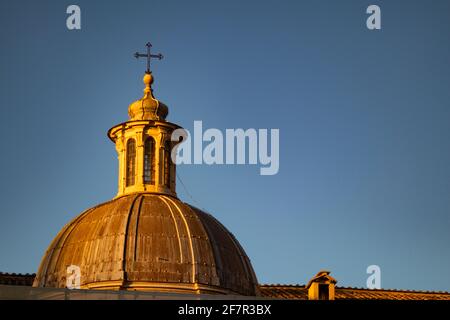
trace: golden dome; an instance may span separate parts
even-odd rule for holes
[[[144,92],[144,96],[140,99],[134,102],[129,105],[128,112],[130,120],[165,120],[168,114],[168,107],[163,103],[156,99],[153,95],[153,91],[151,87],[154,79],[151,72],[146,72],[143,78],[143,81],[145,85]]]
[[[143,79],[145,86],[143,98],[132,103],[128,109],[130,120],[115,126],[109,130],[108,135],[114,143],[118,157],[118,194],[116,198],[85,211],[65,226],[49,246],[40,264],[33,286],[63,288],[71,284],[74,276],[82,289],[139,290],[198,293],[238,294],[254,296],[259,294],[257,280],[249,259],[237,240],[223,225],[210,215],[179,200],[176,196],[176,167],[172,152],[175,145],[171,138],[173,131],[181,127],[164,120],[169,112],[167,106],[155,99],[152,92],[153,77],[149,68],[150,58],[162,58],[161,54],[151,56],[148,42],[146,54],[135,53],[136,57],[147,57],[147,71]]]
[[[151,290],[177,292],[258,295],[257,280],[249,259],[235,237],[218,221],[212,216],[173,197],[159,194],[139,193],[120,197],[87,210],[66,225],[54,239],[43,258],[33,286],[42,287],[66,287],[67,267],[71,265],[79,266],[81,271],[81,288],[123,290]]]

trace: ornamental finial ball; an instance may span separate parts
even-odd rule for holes
[[[152,84],[153,82],[153,76],[149,73],[145,73],[144,78],[143,76],[143,81],[146,86],[148,86]]]

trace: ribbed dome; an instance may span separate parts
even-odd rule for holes
[[[128,112],[130,120],[165,120],[168,114],[168,107],[163,103],[156,99],[152,97],[144,97],[134,102],[129,105]]]
[[[142,193],[123,196],[87,210],[64,227],[53,241],[43,258],[33,285],[41,287],[66,287],[67,266],[76,265],[81,268],[81,288],[134,290],[164,290],[182,292],[213,293],[257,295],[257,280],[250,262],[244,251],[234,236],[219,222],[212,216],[182,202],[177,198],[163,195]]]
[[[140,99],[135,101],[129,105],[128,112],[130,120],[165,120],[168,114],[168,107],[163,103],[156,99],[153,95],[153,91],[151,87],[154,79],[151,73],[146,73],[143,78],[144,85],[145,83],[144,96]]]

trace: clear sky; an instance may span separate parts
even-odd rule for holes
[[[331,270],[341,286],[366,286],[366,267],[375,264],[381,266],[381,287],[403,289],[450,290],[450,89],[450,1],[313,0],[309,1],[2,1],[0,5],[0,106],[2,149],[0,160],[1,185],[0,236],[0,272],[35,272],[47,246],[65,224],[85,209],[114,197],[117,191],[117,159],[114,146],[105,135],[109,128],[126,120],[128,104],[142,96],[144,62],[135,60],[131,55],[151,40],[155,51],[165,54],[165,60],[153,62],[154,95],[170,107],[169,120],[192,130],[194,120],[202,120],[204,128],[280,128],[280,172],[274,176],[259,176],[259,166],[180,166],[178,172],[193,200],[178,183],[179,198],[209,211],[234,233],[249,255],[261,283],[304,284],[321,269]],[[380,5],[382,13],[382,30],[370,32],[366,27],[366,8],[372,4]],[[78,3],[82,12],[82,30],[70,31],[66,28],[66,7]]]

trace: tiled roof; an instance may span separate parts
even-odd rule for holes
[[[335,296],[336,300],[450,300],[450,292],[417,291],[401,290],[377,289],[373,289],[346,287],[335,287]],[[289,299],[308,300],[308,291],[304,285],[263,284],[259,286],[262,296],[269,298],[280,299]],[[35,274],[27,274],[5,273],[0,272],[0,285],[9,285],[30,286],[32,285]]]
[[[262,296],[271,298],[280,299],[291,299],[308,300],[308,291],[304,285],[270,285],[264,284],[266,285],[260,285],[259,288]]]
[[[31,286],[34,280],[35,276],[35,274],[26,274],[6,273],[0,272],[0,285],[8,285],[27,286]]]
[[[335,287],[335,299],[338,300],[450,300],[450,292],[445,292],[415,291],[401,290],[374,289],[343,287]],[[261,294],[265,297],[268,297],[276,299],[291,299],[308,300],[308,291],[304,285],[266,285],[260,285]]]

